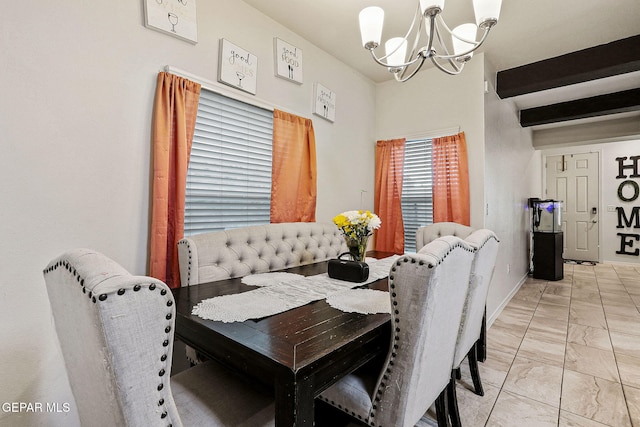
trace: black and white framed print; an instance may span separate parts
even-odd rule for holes
[[[257,74],[258,58],[251,53],[232,43],[225,39],[220,39],[218,75],[218,81],[225,84],[255,95],[257,87]]]
[[[334,122],[335,120],[336,96],[335,92],[333,92],[319,83],[315,83],[314,94],[313,113],[329,121]]]
[[[302,49],[292,45],[285,41],[276,37],[274,40],[275,66],[275,72],[276,76],[301,84],[303,83],[303,54]]]
[[[145,22],[145,27],[160,31],[193,43],[197,43],[197,25],[196,0],[144,0]]]

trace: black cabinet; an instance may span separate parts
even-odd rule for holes
[[[563,248],[563,232],[534,232],[533,251],[533,278],[549,280],[563,280],[563,260],[562,256]]]

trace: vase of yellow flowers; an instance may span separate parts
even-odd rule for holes
[[[381,224],[380,218],[375,214],[369,211],[358,210],[342,212],[335,217],[334,216],[333,221],[343,234],[351,255],[355,261],[364,261],[369,237],[373,234],[373,230],[378,229]]]

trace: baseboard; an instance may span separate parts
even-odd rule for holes
[[[528,277],[528,274],[525,274],[518,283],[506,297],[493,313],[490,314],[487,319],[487,329],[489,329],[494,322],[498,317],[502,311],[525,282]]]

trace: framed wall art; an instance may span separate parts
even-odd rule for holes
[[[275,76],[301,84],[303,83],[303,54],[302,50],[290,44],[283,40],[276,37],[274,38],[275,70]]]
[[[336,94],[319,83],[315,84],[314,92],[313,113],[329,121],[334,122],[335,120]]]
[[[224,39],[220,39],[219,54],[218,77],[218,81],[225,84],[255,95],[257,86],[257,74],[258,58],[249,52]]]
[[[145,27],[163,32],[193,43],[197,43],[197,29],[196,0],[144,0],[145,22]]]

